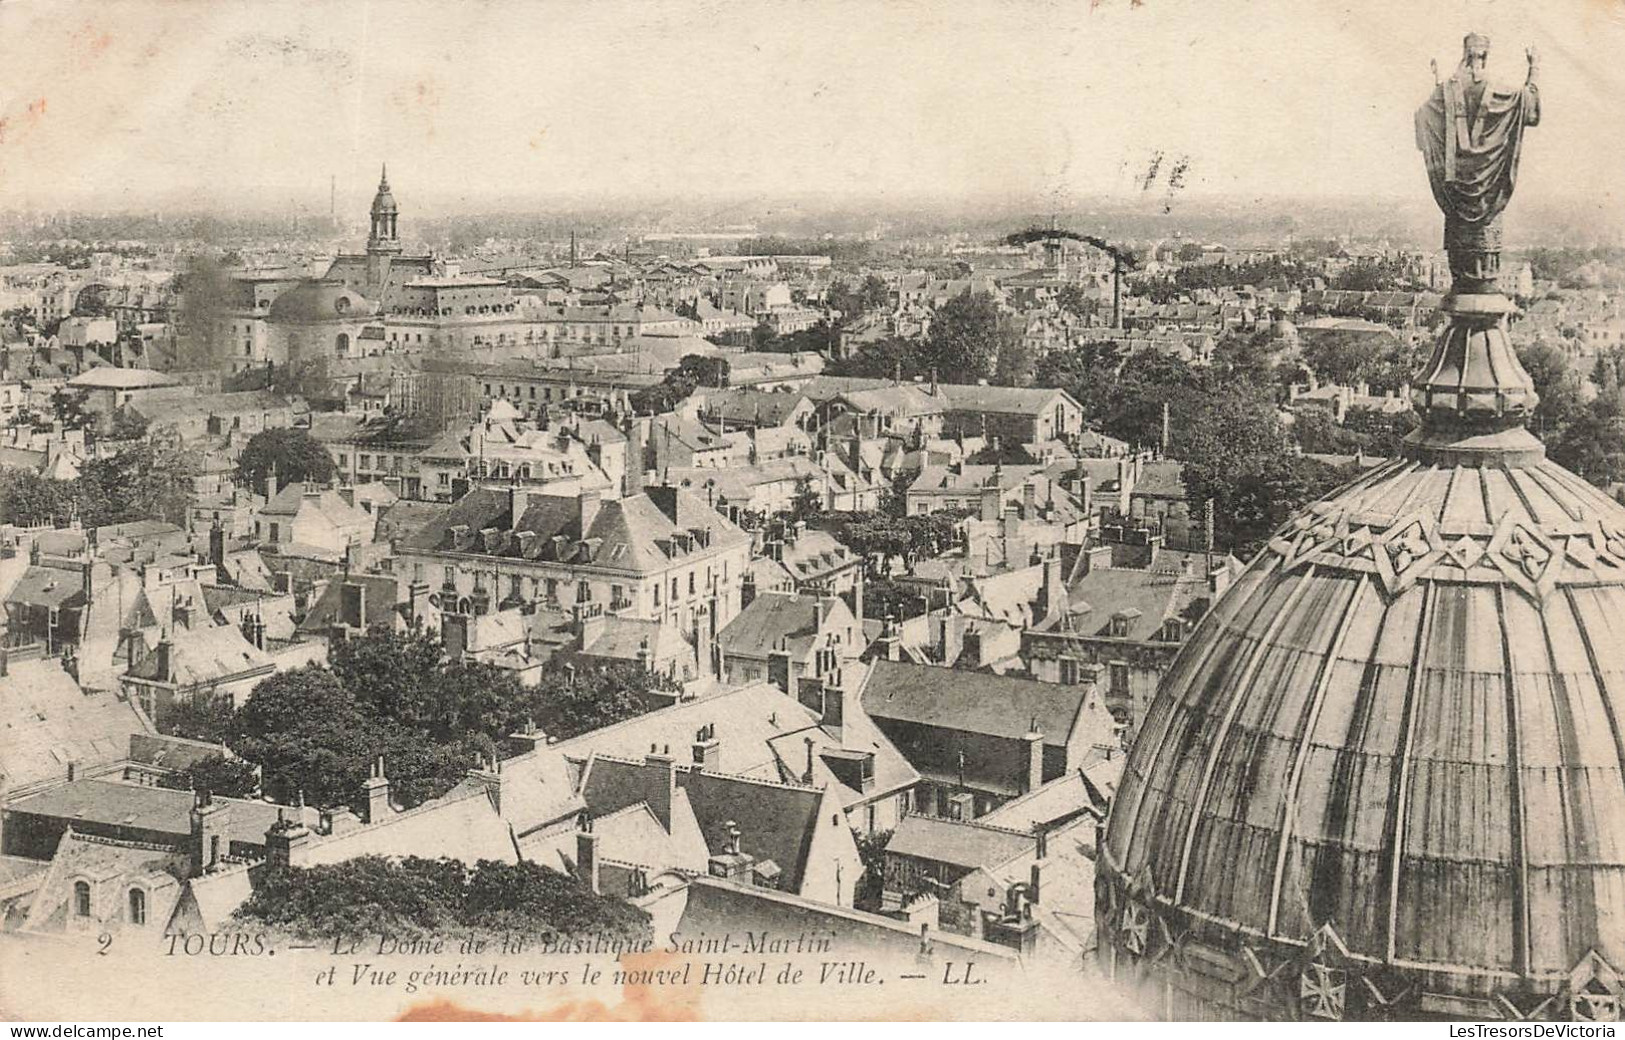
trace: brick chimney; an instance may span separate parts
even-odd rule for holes
[[[365,582],[346,580],[340,588],[340,622],[357,631],[364,631],[366,626],[366,606],[367,588]]]
[[[692,748],[693,769],[697,772],[717,769],[720,764],[720,741],[716,738],[715,723],[708,723],[697,731]]]
[[[576,876],[596,894],[600,892],[600,875],[597,845],[598,838],[589,828],[576,832]],[[586,825],[590,828],[590,822]]]
[[[653,744],[645,760],[647,802],[650,809],[669,834],[672,828],[673,803],[676,789],[676,763],[670,753],[669,745],[659,750]]]
[[[305,847],[310,843],[312,835],[301,819],[287,819],[284,807],[278,807],[276,822],[266,831],[266,863],[272,870],[285,870],[293,866],[303,865]]]
[[[748,880],[755,858],[741,850],[741,831],[735,821],[729,819],[723,826],[721,849],[708,859],[708,872],[710,876],[731,880]]]
[[[197,877],[217,868],[223,858],[229,854],[230,804],[215,801],[211,793],[205,790],[195,792],[194,803],[190,813],[190,838],[189,857],[190,876]]]
[[[1022,737],[1027,746],[1026,792],[1034,790],[1043,784],[1044,758],[1044,738],[1035,716],[1031,721],[1030,730]]]
[[[372,766],[371,774],[364,785],[365,799],[365,816],[367,824],[376,824],[385,819],[391,810],[390,803],[390,786],[385,773],[385,763],[384,756],[380,755]]]

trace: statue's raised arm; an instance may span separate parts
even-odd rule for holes
[[[1488,83],[1486,76],[1490,40],[1477,33],[1465,37],[1462,60],[1452,76],[1436,85],[1431,96],[1416,114],[1416,135],[1436,201],[1445,215],[1445,243],[1457,292],[1490,291],[1497,276],[1500,246],[1500,217],[1513,192],[1524,129],[1539,122],[1539,97],[1536,85],[1538,57],[1533,47],[1527,50],[1528,76],[1517,90],[1501,90]]]

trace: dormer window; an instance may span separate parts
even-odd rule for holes
[[[91,916],[91,892],[89,883],[83,880],[75,882],[73,886],[74,898],[74,912],[77,917],[87,918]]]
[[[128,919],[130,924],[137,926],[145,925],[147,921],[147,897],[144,890],[132,887],[128,892]]]

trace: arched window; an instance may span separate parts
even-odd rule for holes
[[[74,883],[75,915],[81,917],[89,917],[91,913],[91,894],[89,882],[81,880]]]
[[[132,887],[128,893],[128,912],[129,922],[133,925],[145,925],[147,918],[147,904],[146,893],[141,889]]]
[[[350,338],[347,333],[339,333],[336,338],[335,343],[335,354],[342,356],[349,355]]]

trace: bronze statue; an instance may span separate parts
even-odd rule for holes
[[[1445,241],[1456,293],[1491,292],[1498,274],[1501,237],[1501,215],[1513,192],[1524,128],[1539,121],[1538,58],[1533,48],[1527,49],[1528,75],[1521,88],[1509,91],[1490,86],[1485,77],[1490,40],[1475,32],[1464,39],[1462,60],[1452,77],[1437,84],[1430,99],[1416,112],[1416,139],[1423,156],[1435,200],[1445,214]]]

